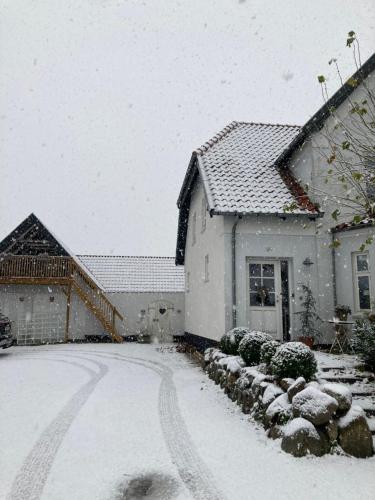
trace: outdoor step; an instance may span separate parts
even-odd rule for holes
[[[341,376],[340,375],[336,376],[324,376],[320,377],[320,379],[327,382],[344,383],[349,384],[353,384],[357,382],[362,382],[363,378],[356,376],[345,375]]]

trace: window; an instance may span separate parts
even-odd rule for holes
[[[371,285],[370,276],[369,261],[367,253],[353,253],[354,284],[356,309],[361,311],[362,310],[370,310],[371,306],[371,302],[370,283]]]
[[[196,241],[196,212],[194,212],[192,220],[192,245],[195,245]]]
[[[275,267],[273,263],[249,263],[250,295],[250,306],[261,307],[275,307]]]
[[[206,227],[206,217],[207,207],[205,198],[203,197],[202,201],[201,214],[201,231],[202,233],[205,231]]]
[[[207,282],[209,281],[209,254],[205,255],[205,268],[204,277],[204,281]]]

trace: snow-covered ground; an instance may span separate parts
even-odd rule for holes
[[[158,351],[155,346],[131,344],[93,344],[13,348],[0,353],[0,498],[15,500],[39,499],[54,500],[107,500],[125,498],[143,498],[140,493],[153,484],[146,499],[231,499],[235,500],[268,499],[373,499],[375,489],[375,459],[360,460],[338,456],[297,459],[282,452],[278,444],[266,439],[263,429],[257,429],[205,374],[183,354]],[[130,483],[135,496],[124,496],[123,491]]]

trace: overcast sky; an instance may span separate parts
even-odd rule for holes
[[[192,151],[233,120],[279,123],[302,124],[323,104],[317,74],[330,75],[328,59],[337,57],[345,77],[353,72],[351,53],[345,46],[346,33],[353,28],[360,36],[363,61],[370,56],[375,46],[375,0],[133,0],[0,0],[0,159],[0,240],[33,211],[75,253],[146,255],[174,255],[177,219],[176,200]],[[329,85],[332,92],[338,88],[338,82],[332,73]]]

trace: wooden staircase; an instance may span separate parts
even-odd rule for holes
[[[61,285],[67,296],[67,324],[65,340],[68,340],[68,329],[70,313],[71,293],[75,293],[100,322],[105,330],[115,342],[122,342],[122,337],[118,332],[116,320],[123,321],[123,317],[116,308],[107,298],[104,293],[96,283],[72,257],[13,255],[2,255],[0,259],[0,284],[55,285]]]

